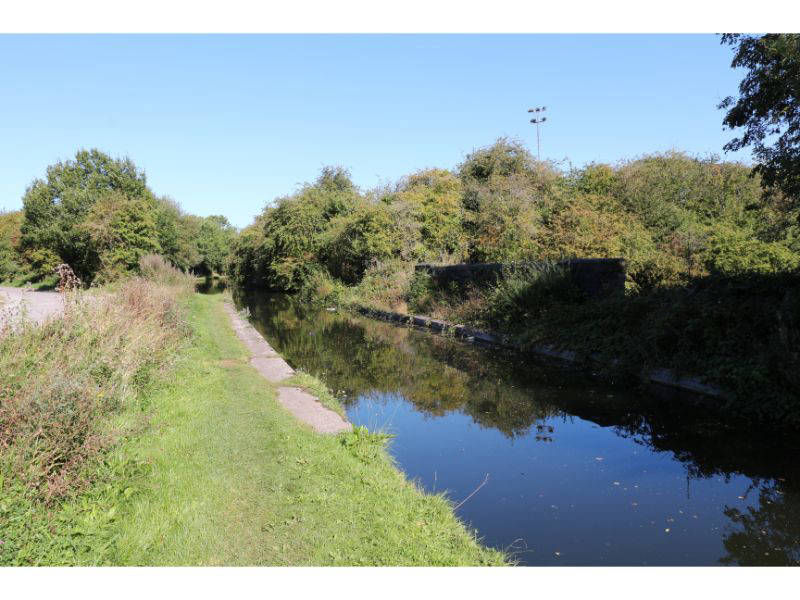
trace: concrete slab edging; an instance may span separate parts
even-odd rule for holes
[[[448,333],[469,342],[476,342],[521,351],[528,352],[577,364],[582,362],[578,354],[573,351],[560,349],[546,345],[521,346],[512,342],[503,336],[478,330],[462,325],[456,325],[425,316],[416,316],[370,308],[362,305],[352,305],[348,307],[365,316],[402,324],[406,324],[428,329],[435,332]],[[724,390],[708,384],[695,377],[679,376],[668,369],[651,369],[642,372],[642,378],[645,382],[654,383],[714,398],[725,399],[729,396]],[[598,356],[592,356],[592,359],[599,360]]]
[[[224,308],[231,320],[232,326],[237,336],[244,344],[250,352],[250,363],[264,378],[273,383],[279,383],[295,374],[294,370],[269,344],[264,338],[235,308],[230,302],[224,302]],[[278,403],[299,420],[310,426],[318,433],[333,434],[352,430],[352,425],[339,414],[322,405],[315,396],[298,387],[278,386]]]

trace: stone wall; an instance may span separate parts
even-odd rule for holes
[[[570,276],[574,284],[591,298],[600,298],[619,293],[624,293],[626,275],[624,258],[589,258],[568,260],[557,263],[568,267]],[[425,264],[417,264],[415,270],[429,272],[437,286],[452,282],[463,283],[490,284],[496,282],[505,268],[514,269],[516,264],[505,265],[501,263],[478,263],[474,264],[439,265]]]

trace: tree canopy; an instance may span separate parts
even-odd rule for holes
[[[224,271],[235,230],[223,216],[200,217],[184,213],[174,201],[165,197],[157,197],[147,185],[145,174],[128,158],[114,158],[96,149],[78,151],[73,159],[56,163],[47,168],[45,177],[35,179],[27,189],[23,199],[23,211],[0,218],[0,279],[8,279],[22,273],[34,280],[49,275],[58,263],[68,263],[85,283],[110,281],[138,269],[139,257],[148,254],[161,254],[174,265],[184,270],[207,275]]]
[[[736,47],[731,67],[748,69],[739,86],[739,98],[726,97],[719,106],[728,110],[723,122],[729,129],[744,128],[743,132],[725,145],[725,151],[733,151],[752,146],[754,156],[758,162],[754,169],[761,177],[762,184],[768,188],[777,187],[797,206],[800,202],[800,34],[770,34],[762,35],[724,34],[721,43]]]
[[[793,269],[800,265],[800,226],[789,217],[779,193],[764,201],[758,174],[752,178],[748,166],[714,157],[695,157],[679,152],[647,155],[614,165],[594,164],[565,171],[552,164],[535,160],[522,144],[504,138],[487,147],[474,150],[454,171],[429,168],[402,178],[397,184],[364,193],[355,188],[343,170],[327,167],[316,181],[268,206],[235,241],[230,267],[235,285],[294,291],[333,284],[359,287],[377,293],[396,288],[396,298],[403,297],[415,262],[500,262],[555,260],[574,257],[622,257],[627,260],[630,287],[643,290],[680,284],[693,277],[710,274],[771,273]]]

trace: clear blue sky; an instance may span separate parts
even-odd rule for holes
[[[189,213],[226,215],[236,226],[246,226],[265,204],[315,178],[323,165],[340,164],[350,169],[356,184],[366,189],[425,167],[454,168],[467,153],[504,135],[524,140],[535,153],[535,132],[526,111],[529,106],[547,105],[549,118],[542,132],[542,157],[580,165],[592,161],[611,162],[673,147],[697,154],[719,153],[731,134],[722,130],[719,100],[736,92],[741,75],[730,68],[732,48],[721,46],[716,35],[340,36],[7,36],[0,37],[0,208],[19,209],[24,191],[33,178],[43,176],[47,165],[73,156],[77,149],[96,147],[113,155],[129,155],[146,173],[152,190],[176,199]],[[728,158],[749,161],[748,153]]]

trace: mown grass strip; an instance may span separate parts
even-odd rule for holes
[[[194,296],[190,302],[191,323],[197,337],[173,384],[152,396],[153,429],[129,449],[151,466],[145,490],[138,494],[117,524],[114,564],[168,565],[455,565],[504,564],[502,553],[482,547],[457,519],[445,497],[423,494],[395,468],[383,446],[385,438],[362,429],[340,436],[319,436],[297,422],[277,404],[275,388],[259,376],[246,362],[246,351],[234,334],[223,311],[221,296]]]

